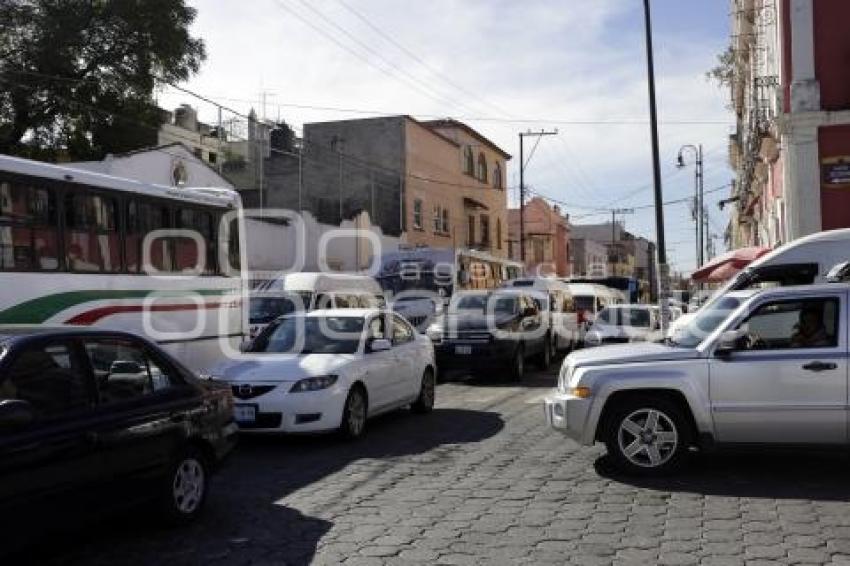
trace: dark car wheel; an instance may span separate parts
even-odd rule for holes
[[[691,428],[685,415],[678,405],[665,399],[649,398],[640,397],[625,401],[617,406],[607,423],[605,442],[609,455],[618,469],[629,474],[649,476],[667,474],[680,468],[686,459],[691,441]]]
[[[189,523],[198,516],[202,510],[207,496],[209,477],[209,466],[203,453],[195,447],[188,447],[172,464],[167,477],[168,482],[163,484],[162,493],[160,497],[162,509],[168,520],[173,523]]]
[[[361,386],[353,386],[349,393],[344,406],[339,432],[342,437],[348,439],[354,439],[358,438],[362,435],[365,428],[367,416],[367,400],[365,392]]]
[[[552,352],[552,348],[550,340],[547,335],[544,340],[543,347],[543,351],[538,355],[537,360],[537,364],[539,368],[544,371],[548,369],[551,364]]]
[[[434,406],[435,400],[435,390],[436,382],[433,370],[427,368],[423,374],[419,395],[417,399],[411,406],[413,412],[422,414],[431,412]]]
[[[515,351],[512,362],[510,377],[512,381],[517,382],[521,381],[525,372],[525,353],[522,344],[520,344]]]

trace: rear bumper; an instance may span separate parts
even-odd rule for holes
[[[435,352],[438,368],[442,371],[455,369],[486,368],[504,367],[512,361],[516,346],[513,342],[468,343],[458,342],[449,342],[435,345]],[[466,348],[470,348],[468,354],[458,352]]]

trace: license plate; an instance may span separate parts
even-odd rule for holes
[[[471,355],[472,353],[472,346],[456,346],[455,349],[455,354],[462,355]]]
[[[254,423],[256,420],[257,407],[254,405],[240,405],[238,404],[234,406],[234,418],[239,423]]]

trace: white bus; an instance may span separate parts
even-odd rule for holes
[[[149,336],[194,370],[203,370],[222,356],[222,336],[236,349],[247,331],[247,308],[242,305],[243,282],[242,271],[244,243],[240,197],[229,189],[166,187],[7,156],[0,156],[0,324],[73,324],[124,330]]]

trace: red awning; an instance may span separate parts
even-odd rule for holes
[[[719,282],[727,280],[734,276],[739,271],[755,260],[769,252],[770,248],[756,246],[737,249],[717,257],[707,263],[697,270],[691,275],[691,279],[698,282]]]

